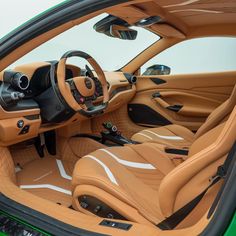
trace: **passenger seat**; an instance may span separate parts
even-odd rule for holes
[[[133,135],[131,139],[140,143],[147,142],[147,141],[160,143],[168,146],[181,147],[188,147],[198,138],[221,123],[225,121],[233,109],[236,104],[236,84],[230,97],[222,104],[218,107],[210,114],[205,122],[198,130],[195,134],[184,126],[176,125],[174,124],[156,128],[145,129]]]
[[[203,135],[193,142],[189,150],[188,156],[184,162],[177,166],[173,162],[164,151],[160,149],[161,145],[154,143],[146,143],[121,147],[112,147],[105,149],[100,149],[80,159],[76,164],[73,173],[72,181],[73,201],[73,208],[86,214],[93,214],[106,218],[125,219],[136,222],[156,225],[167,218],[190,202],[205,190],[210,184],[209,180],[215,175],[219,166],[222,165],[228,154],[236,139],[236,106],[227,121],[220,124]],[[221,185],[220,182],[206,192],[204,196],[194,209],[178,226],[180,228],[192,225],[198,221],[207,211],[211,205]]]

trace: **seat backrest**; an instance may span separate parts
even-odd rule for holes
[[[161,183],[158,194],[159,201],[162,214],[166,217],[168,217],[191,201],[203,191],[209,184],[209,179],[216,174],[217,167],[222,164],[234,143],[236,139],[236,106],[235,106],[227,121],[219,125],[199,138],[199,139],[194,142],[190,148],[189,154],[189,158],[184,162],[178,166],[165,177]],[[198,214],[205,214],[205,213],[211,203],[205,201],[205,212],[201,212],[202,209],[197,209]],[[213,201],[215,195],[211,193]],[[216,194],[218,189],[214,189]],[[220,187],[219,183],[216,187]]]
[[[199,138],[201,136],[205,133],[212,129],[222,122],[223,122],[226,117],[231,113],[233,109],[236,104],[236,85],[235,85],[230,97],[223,103],[218,107],[210,114],[205,122],[198,130],[195,135],[195,139]]]

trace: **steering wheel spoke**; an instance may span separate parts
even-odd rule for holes
[[[92,71],[88,65],[85,65],[86,73],[90,78],[94,78],[95,77]]]

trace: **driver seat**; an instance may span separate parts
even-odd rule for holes
[[[147,224],[157,224],[184,206],[201,193],[209,184],[209,179],[215,175],[218,166],[222,165],[225,159],[236,139],[236,106],[226,123],[222,123],[199,138],[191,146],[187,160],[177,166],[160,149],[161,145],[153,143],[147,143],[136,145],[129,145],[122,147],[116,147],[98,150],[84,157],[77,162],[74,169],[72,180],[73,202],[73,208],[86,214],[100,216],[106,218],[125,219],[136,222]],[[194,209],[178,226],[179,228],[192,225],[200,219],[207,211],[211,205],[221,184],[220,182],[209,189],[203,198]]]
[[[195,134],[187,128],[183,126],[172,124],[161,127],[155,128],[145,129],[133,135],[131,139],[134,141],[141,143],[146,142],[155,142],[171,146],[182,147],[188,147],[197,139],[207,132],[226,120],[236,104],[236,84],[229,98],[212,112],[207,119],[197,131]]]

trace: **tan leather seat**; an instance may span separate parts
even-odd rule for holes
[[[80,202],[91,197],[96,201],[101,202],[118,213],[118,218],[126,219],[137,222],[149,224],[156,224],[172,214],[192,200],[206,188],[209,184],[209,180],[216,172],[218,166],[222,164],[230,149],[236,139],[236,106],[227,121],[222,123],[199,138],[191,145],[187,160],[177,166],[174,163],[161,148],[161,145],[153,143],[147,143],[122,147],[116,147],[98,150],[84,157],[78,161],[75,167],[72,178],[73,198],[73,208],[88,214],[95,213],[85,206]],[[211,204],[220,185],[220,183],[211,188],[198,205],[191,213],[178,227],[184,227],[192,224],[198,220],[204,215]]]
[[[189,147],[193,142],[195,140],[207,132],[226,120],[228,116],[232,111],[236,103],[236,84],[233,90],[229,99],[222,104],[211,113],[205,122],[198,130],[195,135],[192,131],[182,126],[178,125],[169,125],[157,128],[145,129],[133,135],[131,139],[141,143],[149,141],[154,142],[161,143],[170,146],[185,147]]]

